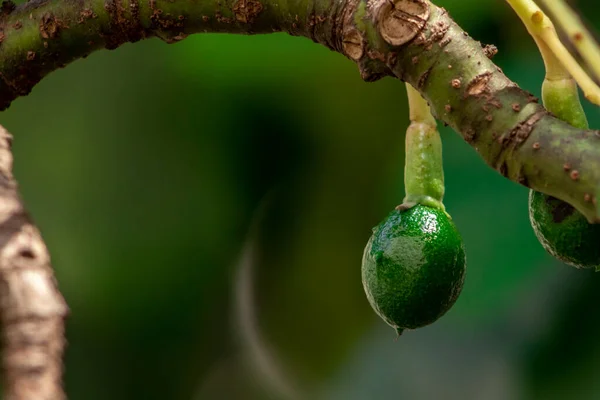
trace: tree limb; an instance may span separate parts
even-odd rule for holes
[[[67,306],[57,287],[51,267],[49,254],[39,232],[25,210],[17,191],[17,185],[12,174],[11,135],[0,126],[0,314],[3,337],[2,362],[4,383],[3,400],[14,400],[36,399],[43,400],[60,400],[66,398],[62,389],[62,359],[65,342],[64,337],[64,319],[68,311]]]
[[[419,89],[430,103],[435,116],[453,127],[483,158],[489,165],[511,180],[533,189],[561,199],[573,205],[592,222],[600,222],[600,214],[597,198],[600,194],[600,132],[575,128],[551,115],[540,105],[535,97],[521,89],[504,75],[500,69],[488,58],[489,48],[482,48],[480,43],[470,38],[448,15],[445,10],[432,6],[429,18],[425,26],[408,46],[386,52],[386,64],[394,75],[412,84]]]
[[[428,100],[436,117],[449,124],[476,149],[488,164],[513,181],[571,203],[592,222],[600,222],[600,209],[597,198],[600,194],[600,133],[576,129],[548,114],[532,95],[522,90],[502,73],[486,56],[493,52],[468,36],[445,11],[426,0],[86,0],[32,0],[15,8],[5,5],[0,22],[0,79],[0,109],[6,108],[16,97],[27,94],[38,81],[48,73],[100,48],[113,49],[124,43],[155,36],[171,44],[197,32],[222,32],[246,34],[278,32],[282,31],[307,37],[345,55],[357,63],[363,79],[369,82],[387,76],[394,76],[411,84]]]
[[[373,81],[386,76],[394,76],[411,84],[427,99],[436,117],[449,124],[476,149],[487,163],[511,180],[571,203],[591,221],[600,222],[597,198],[600,194],[600,132],[576,129],[548,114],[535,98],[507,78],[488,58],[494,51],[470,38],[444,11],[426,0],[32,0],[18,7],[5,0],[0,11],[0,109],[6,109],[15,98],[27,94],[47,74],[99,49],[114,49],[122,44],[156,36],[170,44],[200,31],[245,34],[280,32],[304,36],[356,61],[364,81]],[[4,341],[5,399],[64,399],[61,383],[64,319],[67,307],[55,284],[46,247],[22,206],[11,171],[10,135],[0,128],[0,281],[4,287],[0,294]]]

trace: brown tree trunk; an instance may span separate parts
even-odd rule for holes
[[[50,257],[39,231],[32,222],[23,205],[18,193],[18,186],[12,174],[13,157],[11,150],[12,137],[4,128],[0,127],[0,314],[3,340],[2,361],[4,384],[3,400],[60,400],[66,398],[62,386],[62,358],[65,345],[64,332],[64,320],[68,312],[68,307],[57,287],[50,262]]]

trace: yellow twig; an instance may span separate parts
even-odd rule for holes
[[[429,105],[419,92],[410,85],[411,84],[406,83],[406,87],[409,106],[409,116],[411,122],[422,123],[435,127],[437,126],[436,119],[432,116]]]
[[[600,106],[600,89],[573,57],[559,39],[552,22],[537,5],[533,0],[506,0],[515,11],[522,21],[540,49],[546,65],[546,79],[550,80],[563,79],[567,79],[569,74],[574,78],[584,93],[586,99],[595,104]]]
[[[598,79],[600,79],[600,47],[586,28],[577,14],[564,0],[539,0],[549,11],[557,23],[567,34],[569,39],[574,46]]]

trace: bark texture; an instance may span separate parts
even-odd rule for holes
[[[65,398],[62,386],[62,358],[65,345],[64,332],[64,320],[69,310],[56,285],[47,249],[38,230],[33,224],[20,199],[12,172],[11,135],[0,126],[0,316],[2,323],[3,347],[2,351],[3,385],[3,400],[61,400]]]
[[[171,44],[197,32],[223,32],[245,34],[280,32],[305,36],[356,62],[364,81],[373,81],[386,76],[393,76],[410,83],[428,100],[436,117],[450,125],[472,145],[489,165],[511,180],[569,202],[592,222],[600,222],[600,208],[597,199],[600,194],[600,133],[576,129],[548,114],[535,98],[506,77],[488,58],[497,50],[492,46],[482,46],[459,27],[444,10],[425,0],[82,0],[33,0],[17,7],[5,1],[0,15],[0,109],[6,108],[18,96],[28,94],[37,82],[50,72],[101,48],[113,49],[124,43],[155,36]]]
[[[436,117],[451,125],[482,156],[486,163],[506,177],[525,186],[561,199],[575,206],[592,222],[599,222],[597,198],[600,193],[600,132],[575,128],[557,119],[545,110],[534,96],[522,90],[503,73],[489,58],[493,50],[474,40],[453,21],[445,10],[432,5],[428,22],[409,46],[381,51],[386,55],[386,65],[394,75],[410,83],[421,91],[429,102]]]
[[[369,82],[390,75],[409,83],[427,99],[435,116],[453,127],[482,157],[487,163],[509,179],[572,204],[592,222],[600,222],[600,132],[574,128],[550,115],[532,95],[520,89],[489,59],[497,50],[492,46],[482,46],[459,27],[444,9],[424,0],[31,0],[19,6],[4,0],[0,9],[0,110],[6,109],[16,98],[27,94],[47,74],[99,49],[114,49],[124,43],[155,37],[172,44],[198,32],[222,32],[244,34],[283,32],[308,38],[346,56],[357,64],[362,78]],[[6,400],[32,399],[57,400],[64,398],[61,383],[64,319],[68,310],[54,280],[46,247],[23,207],[12,174],[11,136],[0,127],[0,281],[3,286],[0,295],[4,342],[3,361]]]

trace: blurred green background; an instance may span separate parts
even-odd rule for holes
[[[329,399],[600,399],[600,350],[596,339],[600,334],[600,314],[594,311],[600,299],[600,275],[573,269],[553,260],[538,243],[528,222],[527,190],[502,178],[450,129],[443,128],[447,192],[446,204],[465,240],[469,270],[462,295],[451,311],[438,322],[395,339],[394,331],[377,318],[364,296],[360,274],[361,253],[373,227],[403,198],[403,134],[408,119],[403,83],[388,78],[372,84],[361,82],[356,66],[343,57],[305,39],[278,34],[251,37],[204,34],[169,46],[155,39],[94,54],[52,74],[0,116],[0,122],[14,134],[15,170],[26,202],[50,248],[60,286],[70,306],[65,384],[71,400]],[[544,67],[534,46],[507,5],[501,0],[438,0],[473,37],[501,49],[495,61],[524,88],[538,95]],[[595,0],[577,2],[591,25],[600,27]],[[591,126],[600,127],[599,109],[586,104]]]

